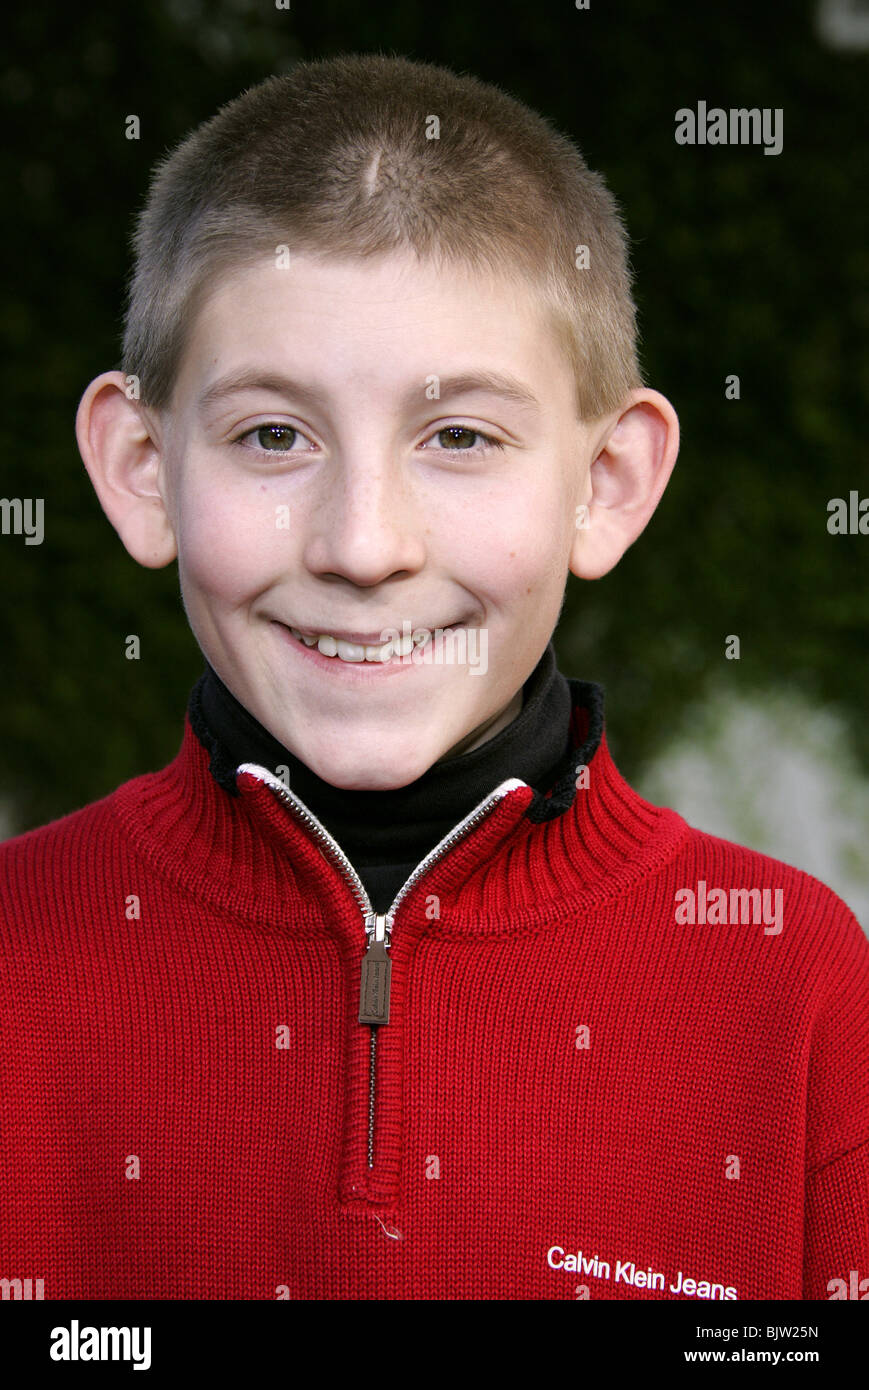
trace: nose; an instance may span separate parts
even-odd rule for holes
[[[399,460],[389,462],[367,450],[343,461],[331,478],[324,478],[324,491],[310,517],[304,555],[308,569],[321,577],[337,576],[361,587],[370,587],[398,575],[416,573],[424,562],[423,515],[418,499],[412,495],[412,483]]]

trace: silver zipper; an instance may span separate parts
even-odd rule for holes
[[[368,1126],[368,1169],[374,1166],[374,1140],[377,1029],[388,1024],[391,975],[391,963],[388,953],[395,914],[402,900],[419,879],[451,848],[474,828],[505,795],[528,784],[517,778],[506,779],[446,835],[419,863],[399,890],[386,914],[376,914],[360,876],[338,843],[306,805],[266,768],[252,763],[244,763],[237,768],[236,775],[246,771],[265,782],[281,801],[293,810],[322,845],[326,847],[354,893],[362,913],[367,945],[362,959],[359,1022],[370,1026]]]

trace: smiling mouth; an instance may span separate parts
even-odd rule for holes
[[[447,628],[427,629],[420,628],[382,643],[358,643],[335,638],[329,634],[307,635],[290,625],[283,625],[296,641],[308,648],[316,648],[322,656],[347,664],[386,664],[396,658],[400,659],[410,657],[414,650],[424,648],[437,633],[456,631],[463,625],[457,624]]]

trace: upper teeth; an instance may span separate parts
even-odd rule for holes
[[[290,627],[291,634],[310,648],[316,644],[321,654],[350,662],[386,662],[394,655],[405,656],[409,655],[414,646],[423,646],[430,635],[427,631],[419,631],[413,635],[404,635],[395,640],[391,639],[381,644],[359,644],[337,639],[329,634],[322,634],[318,636],[305,636],[298,630]]]

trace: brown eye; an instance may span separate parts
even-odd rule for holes
[[[461,443],[462,436],[467,440],[472,440],[480,437],[479,432],[467,427],[455,426],[449,426],[438,431],[438,440],[447,448],[455,448],[464,449],[465,445]],[[467,448],[472,448],[473,444],[468,444]],[[443,443],[445,437],[447,442]]]
[[[286,451],[290,449],[294,438],[298,432],[292,427],[285,425],[268,425],[260,427],[253,432],[258,444],[265,450],[272,451]]]

